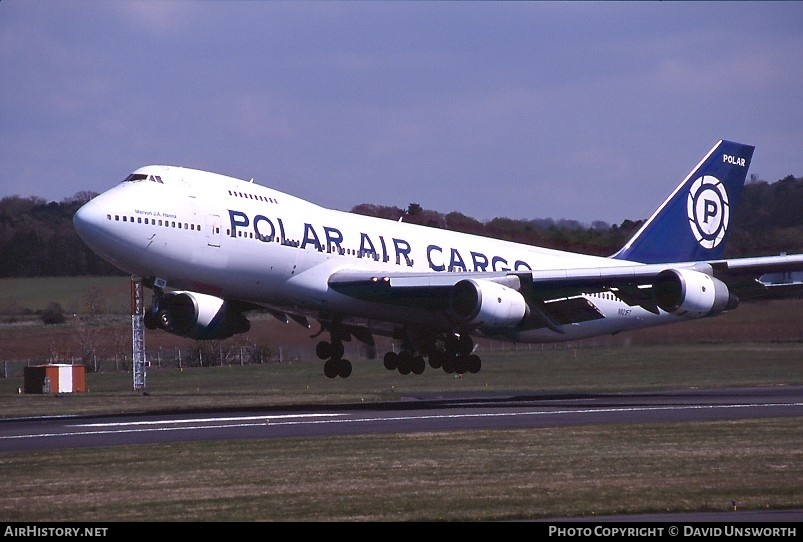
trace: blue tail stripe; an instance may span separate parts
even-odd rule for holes
[[[753,146],[722,140],[711,150],[636,234],[613,258],[643,263],[664,263],[720,259],[726,243],[729,226],[733,223],[732,214],[736,207],[744,185],[754,150]]]

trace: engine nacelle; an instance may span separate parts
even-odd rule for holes
[[[464,279],[455,284],[450,294],[450,306],[451,312],[461,323],[482,328],[496,329],[513,327],[521,323],[527,312],[527,303],[519,292],[506,286],[491,281],[483,280]]]
[[[654,295],[658,306],[666,312],[689,318],[697,318],[716,315],[736,307],[739,301],[736,295],[732,294],[723,282],[705,273],[688,269],[666,269],[658,274],[658,278],[653,286]]]
[[[226,301],[217,297],[188,291],[178,291],[160,295],[157,308],[148,312],[145,316],[146,327],[153,329],[158,328],[180,336],[203,340],[214,339],[224,339],[236,334],[246,332],[250,329],[250,322],[238,311],[231,310]]]

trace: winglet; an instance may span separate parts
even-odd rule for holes
[[[621,250],[612,256],[612,258],[643,263],[659,263],[710,260],[721,258],[732,217],[743,188],[754,150],[752,146],[721,139],[692,171],[653,215]]]

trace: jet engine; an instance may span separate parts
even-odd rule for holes
[[[145,315],[145,324],[148,329],[161,329],[180,336],[203,340],[227,338],[235,334],[247,332],[250,328],[250,323],[239,311],[231,309],[229,302],[214,296],[186,291],[177,291],[159,295],[154,305]]]
[[[495,329],[513,327],[519,324],[525,316],[528,308],[525,299],[518,291],[498,283],[485,280],[464,279],[454,285],[450,293],[450,309],[453,316],[462,323],[481,328]]]
[[[716,315],[736,307],[739,301],[737,296],[729,291],[728,287],[721,281],[705,273],[687,269],[667,269],[660,272],[653,286],[654,295],[658,306],[666,312],[690,318],[697,318]]]

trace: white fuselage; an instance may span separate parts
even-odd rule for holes
[[[313,317],[334,314],[363,323],[380,322],[441,326],[433,312],[363,301],[335,292],[326,282],[335,271],[372,270],[378,273],[429,273],[587,269],[638,265],[631,262],[546,249],[489,238],[331,210],[251,182],[197,170],[164,166],[149,166],[136,171],[143,179],[123,182],[89,202],[76,217],[75,226],[92,249],[131,275],[164,279],[168,286],[256,304],[278,311]],[[607,293],[585,296],[606,318],[562,326],[562,334],[546,328],[521,331],[507,337],[513,340],[538,342],[561,341],[633,329],[683,319],[662,311],[657,315]]]

